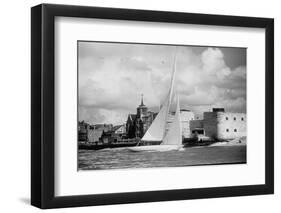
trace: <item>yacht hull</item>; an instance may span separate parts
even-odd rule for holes
[[[157,152],[170,151],[175,151],[179,150],[183,148],[183,145],[152,145],[148,146],[143,146],[129,147],[128,150],[134,152],[145,152],[143,151],[150,152],[155,152],[159,151]]]

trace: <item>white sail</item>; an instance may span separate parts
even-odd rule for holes
[[[166,123],[166,116],[169,109],[169,102],[167,98],[164,103],[156,117],[149,128],[144,135],[141,140],[146,141],[162,141],[163,139]]]
[[[182,129],[180,115],[180,107],[179,98],[177,95],[177,103],[175,116],[171,125],[171,126],[168,131],[161,144],[162,145],[182,145]]]
[[[168,115],[171,103],[174,87],[175,76],[176,70],[176,58],[177,56],[175,55],[173,67],[173,71],[171,79],[170,87],[168,95],[158,114],[145,134],[142,138],[141,140],[144,141],[162,141],[166,133],[166,128]]]
[[[151,151],[166,151],[179,150],[183,147],[182,142],[182,129],[180,115],[180,107],[179,98],[177,95],[177,101],[176,112],[172,123],[170,128],[166,131],[167,120],[170,107],[174,92],[174,85],[176,69],[176,57],[175,55],[173,70],[170,87],[169,92],[157,116],[154,120],[149,128],[141,140],[144,141],[162,141],[161,145],[155,145],[141,146],[131,147],[127,149],[134,152]]]

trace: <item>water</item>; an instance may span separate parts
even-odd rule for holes
[[[223,164],[242,163],[246,163],[246,146],[220,146],[208,147],[192,147],[186,148],[180,151],[154,152],[132,152],[125,148],[121,148],[97,150],[79,150],[78,156],[79,160],[78,164],[80,170],[103,169],[111,169],[134,168],[166,167],[184,166],[214,164]]]

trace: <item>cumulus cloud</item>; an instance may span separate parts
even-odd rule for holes
[[[227,111],[240,112],[246,112],[246,64],[242,62],[237,64],[232,68],[226,64],[224,57],[230,58],[231,54],[229,50],[224,52],[224,48],[196,47],[183,46],[175,48],[174,46],[154,45],[127,44],[109,43],[79,42],[78,74],[79,76],[79,120],[84,120],[91,123],[109,123],[118,124],[126,122],[127,113],[135,113],[137,107],[140,103],[140,96],[144,93],[144,100],[146,105],[154,111],[158,109],[168,91],[175,52],[177,52],[177,70],[176,87],[181,99],[181,108],[186,108],[191,109],[199,115],[204,111],[216,106],[225,107]],[[241,54],[244,53],[245,49],[241,49]],[[239,54],[236,49],[235,54]]]

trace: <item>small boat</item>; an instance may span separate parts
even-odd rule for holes
[[[171,80],[170,89],[167,97],[159,112],[149,128],[144,135],[141,140],[139,145],[135,147],[134,146],[127,149],[134,152],[153,151],[166,151],[179,150],[183,148],[182,139],[182,129],[180,115],[180,106],[179,97],[176,93],[174,96],[174,85],[176,69],[176,57],[175,55],[174,63],[174,67],[172,76]],[[176,95],[176,110],[174,118],[171,126],[167,129],[167,123],[168,113],[169,113],[172,100]],[[142,141],[145,144],[145,142],[158,142],[161,141],[160,145],[147,145],[142,145]]]

